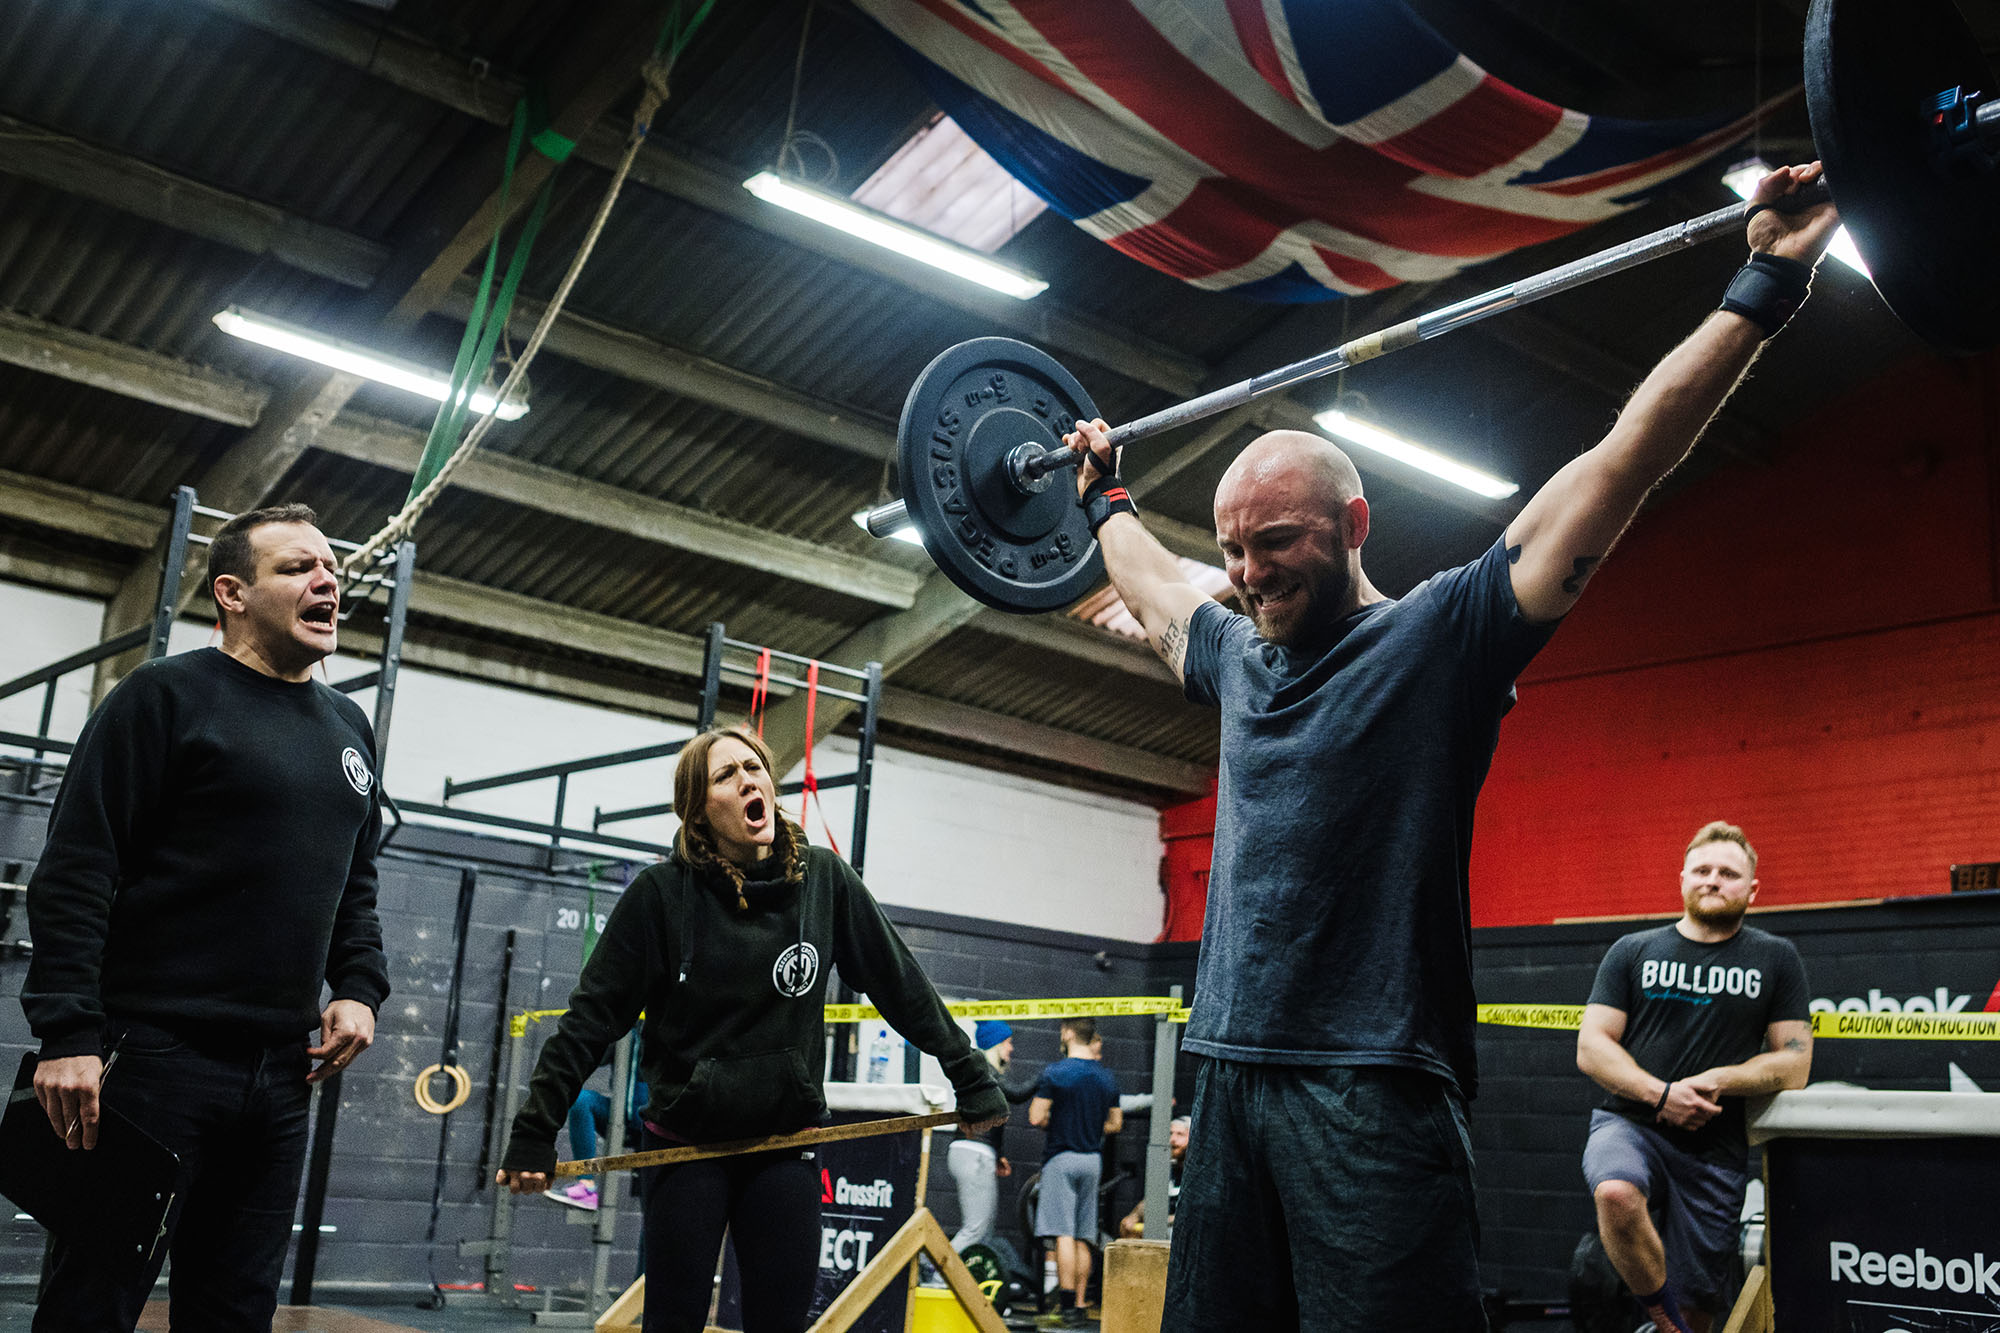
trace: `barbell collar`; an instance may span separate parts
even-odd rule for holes
[[[880,539],[891,537],[912,526],[907,504],[900,499],[876,506],[866,511],[862,520],[865,530],[873,537]]]

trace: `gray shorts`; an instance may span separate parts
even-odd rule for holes
[[[1093,1153],[1061,1152],[1045,1163],[1041,1169],[1035,1223],[1036,1236],[1078,1238],[1094,1243],[1098,1240],[1098,1190],[1102,1166],[1101,1155]]]
[[[1646,1195],[1663,1243],[1669,1282],[1685,1303],[1714,1312],[1735,1285],[1734,1262],[1740,1246],[1740,1222],[1749,1177],[1744,1171],[1705,1162],[1668,1143],[1660,1133],[1609,1110],[1593,1110],[1582,1170],[1592,1191],[1609,1179],[1630,1182]]]

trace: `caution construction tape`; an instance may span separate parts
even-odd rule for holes
[[[1186,1023],[1189,1010],[1172,997],[1077,997],[1069,998],[989,1000],[948,1003],[948,1011],[959,1018],[1015,1020],[1053,1019],[1077,1016],[1108,1017],[1166,1015],[1171,1022]],[[868,1004],[830,1004],[825,1006],[824,1021],[829,1024],[851,1024],[882,1018],[880,1011]],[[524,1036],[529,1026],[566,1013],[565,1008],[524,1011],[510,1018],[509,1031],[515,1037]]]
[[[1979,1041],[2000,1040],[2000,1013],[1977,1012],[1945,1014],[1921,1012],[1868,1013],[1817,1012],[1810,1015],[1814,1038]],[[1581,1027],[1584,1005],[1479,1004],[1476,1011],[1480,1024],[1572,1031]]]
[[[1945,1014],[1918,1012],[1872,1013],[1820,1012],[1810,1015],[1814,1037],[1833,1039],[2000,1041],[2000,1013],[1976,1012]],[[1056,1019],[1076,1016],[1111,1017],[1163,1015],[1170,1023],[1187,1024],[1192,1009],[1171,997],[1131,997],[1127,996],[963,1001],[946,1005],[956,1018],[1012,1020]],[[1574,1031],[1581,1027],[1585,1006],[1574,1004],[1482,1004],[1476,1007],[1477,1021],[1483,1025]],[[881,1011],[868,1004],[828,1004],[823,1017],[827,1024],[850,1024],[880,1019]],[[521,1038],[530,1025],[564,1014],[564,1008],[526,1011],[510,1019],[510,1034]]]
[[[552,1018],[559,1017],[568,1011],[563,1008],[525,1011],[515,1015],[511,1018],[509,1026],[510,1035],[517,1038],[524,1036],[529,1026]]]
[[[1181,1011],[1180,1002],[1168,997],[1075,997],[1070,998],[969,1001],[950,1003],[946,1007],[953,1016],[961,1018],[1011,1020],[1049,1019],[1082,1016],[1100,1017],[1166,1015],[1172,1016]],[[841,1024],[871,1021],[883,1017],[877,1008],[865,1004],[833,1004],[825,1007],[825,1023]]]
[[[1576,1030],[1581,1026],[1584,1009],[1583,1005],[1531,1004],[1478,1004],[1477,1021],[1482,1024],[1517,1027]]]
[[[1820,1012],[1812,1015],[1812,1027],[1815,1038],[1853,1038],[1918,1040],[1989,1041],[2000,1040],[2000,1013],[1978,1012],[1952,1013],[1899,1012],[1893,1013]]]

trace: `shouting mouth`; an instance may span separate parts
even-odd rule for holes
[[[315,603],[305,608],[300,614],[300,621],[309,628],[324,632],[332,632],[337,626],[337,603],[329,601]]]
[[[762,832],[769,825],[769,808],[766,799],[761,795],[754,795],[747,800],[743,809],[744,820],[747,827],[752,833]]]

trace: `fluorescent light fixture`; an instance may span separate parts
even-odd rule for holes
[[[1395,460],[1490,499],[1505,499],[1520,490],[1517,483],[1500,479],[1458,462],[1427,447],[1406,440],[1336,409],[1316,413],[1314,421],[1328,432],[1348,442]]]
[[[921,547],[923,539],[914,524],[907,523],[887,535]],[[866,520],[869,510],[865,509],[855,512],[850,518],[866,532],[867,528]]]
[[[1047,283],[1023,274],[974,251],[952,243],[841,198],[784,179],[766,170],[744,181],[744,188],[763,200],[938,269],[1025,301],[1047,289]]]
[[[1741,198],[1749,199],[1757,184],[1772,169],[1759,158],[1750,158],[1729,168],[1722,177],[1723,183]],[[1827,250],[1828,254],[1845,263],[1864,276],[1868,276],[1868,269],[1847,228],[1843,225],[1837,231]]]
[[[326,366],[442,402],[450,395],[450,377],[418,364],[392,357],[233,305],[214,315],[213,322],[227,334]],[[516,399],[501,403],[495,415],[502,420],[516,420],[528,411],[527,404]],[[471,411],[483,415],[494,410],[494,397],[486,390],[475,390],[470,397]]]

